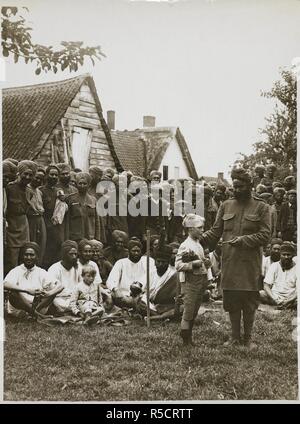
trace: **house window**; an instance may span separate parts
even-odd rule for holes
[[[164,164],[163,169],[163,180],[168,180],[168,166],[165,166]]]
[[[174,169],[174,179],[178,179],[179,178],[179,174],[180,168],[177,166],[175,166]]]
[[[88,171],[89,165],[89,158],[92,136],[92,132],[91,130],[79,127],[73,127],[72,150],[72,154],[74,162],[75,167],[83,170],[81,171]]]

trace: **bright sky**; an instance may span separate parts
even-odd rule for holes
[[[273,104],[260,96],[260,91],[270,89],[274,81],[279,78],[279,67],[290,67],[293,57],[299,56],[300,36],[300,0],[181,0],[169,2],[153,2],[121,0],[53,0],[49,2],[37,0],[14,0],[13,5],[27,5],[31,12],[23,14],[32,22],[34,42],[54,46],[61,41],[83,41],[88,45],[101,45],[107,57],[93,67],[90,63],[81,68],[77,74],[65,72],[35,75],[33,65],[8,61],[6,68],[6,83],[0,86],[22,85],[63,79],[87,72],[93,75],[104,112],[111,109],[116,111],[116,129],[133,129],[142,127],[142,115],[156,115],[156,126],[179,126],[187,141],[199,175],[215,176],[219,171],[224,171],[226,175],[238,152],[250,153],[252,144],[259,139],[258,129],[264,126],[264,119],[272,110]]]

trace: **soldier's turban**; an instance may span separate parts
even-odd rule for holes
[[[162,173],[160,171],[154,170],[150,172],[150,179],[154,177],[154,176],[158,176],[160,178],[162,177]]]
[[[65,163],[58,163],[57,166],[60,172],[70,172],[71,170],[71,168],[69,164]]]
[[[72,240],[67,240],[63,242],[61,246],[63,254],[68,253],[71,249],[76,248],[74,249],[78,250],[78,246],[76,242]]]
[[[49,174],[51,169],[54,169],[58,171],[59,174],[60,171],[56,164],[51,164],[49,165],[48,165],[46,169],[46,173],[47,175]]]
[[[271,244],[270,242],[271,246],[272,246],[276,244],[282,245],[283,242],[282,239],[278,238],[272,238],[271,240]]]
[[[128,249],[131,250],[133,248],[137,246],[138,247],[141,249],[142,249],[142,243],[138,240],[130,240],[128,244]]]
[[[231,175],[232,180],[238,179],[239,180],[245,182],[250,185],[252,184],[252,180],[250,174],[243,168],[236,168],[232,170]]]
[[[23,174],[22,173],[28,170],[30,170],[35,174],[37,170],[37,166],[38,167],[36,163],[32,161],[28,160],[24,160],[20,162],[19,161],[17,168],[18,175],[19,174]]]
[[[91,248],[97,248],[101,250],[103,249],[103,243],[97,240],[93,239],[94,240],[89,240],[89,244],[93,247]]]
[[[172,253],[173,250],[171,246],[167,245],[163,245],[165,246],[161,246],[156,252],[156,259],[160,259],[169,261],[171,259]]]
[[[127,236],[126,232],[119,230],[114,230],[112,233],[112,237],[115,242],[118,238],[121,238],[124,242],[126,241],[128,236]]]
[[[288,253],[293,254],[295,253],[295,249],[293,244],[290,242],[286,241],[282,243],[280,251],[282,253]]]
[[[81,252],[82,252],[85,247],[86,246],[88,245],[92,247],[92,243],[88,240],[86,239],[82,239],[78,244],[78,251]]]
[[[3,174],[10,174],[15,176],[17,173],[17,166],[15,165],[11,162],[7,160],[5,160],[2,162],[2,166]]]
[[[92,174],[93,174],[99,177],[100,178],[102,177],[103,173],[103,172],[100,167],[96,166],[93,166],[89,167],[89,173]]]
[[[40,246],[35,242],[27,242],[22,246],[22,250],[23,254],[24,254],[26,250],[30,248],[34,250],[37,256],[39,255],[40,251]]]

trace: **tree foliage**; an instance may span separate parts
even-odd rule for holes
[[[266,127],[260,130],[261,140],[253,144],[254,154],[247,155],[240,153],[240,157],[235,163],[235,165],[240,165],[252,170],[256,164],[263,164],[274,163],[277,167],[277,175],[282,178],[291,174],[296,175],[297,165],[297,83],[296,78],[291,71],[281,70],[281,79],[275,82],[271,90],[260,93],[263,97],[275,100],[274,112],[266,119]]]
[[[34,43],[31,35],[32,29],[28,24],[26,20],[20,13],[17,7],[1,7],[2,41],[2,53],[4,57],[12,56],[16,64],[20,58],[24,58],[25,63],[32,62],[36,64],[35,74],[39,75],[42,71],[47,72],[52,70],[55,74],[59,69],[63,71],[67,68],[70,72],[78,70],[79,66],[83,65],[86,58],[90,58],[91,62],[95,65],[95,59],[101,60],[101,57],[105,57],[100,46],[92,47],[86,46],[80,41],[61,41],[62,49],[54,50],[53,46],[46,46]],[[23,7],[24,11],[29,12],[27,8]]]

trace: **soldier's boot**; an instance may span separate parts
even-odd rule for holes
[[[224,343],[224,347],[236,346],[240,345],[240,336],[241,316],[241,310],[238,311],[229,313],[231,323],[232,331],[231,339]]]
[[[190,344],[190,329],[181,329],[180,331],[180,335],[183,341],[183,346],[189,346]]]
[[[251,341],[252,332],[254,323],[255,313],[256,312],[244,311],[243,309],[243,313],[244,333],[244,343],[243,343],[246,348],[250,350],[254,350],[257,346],[256,344]]]

